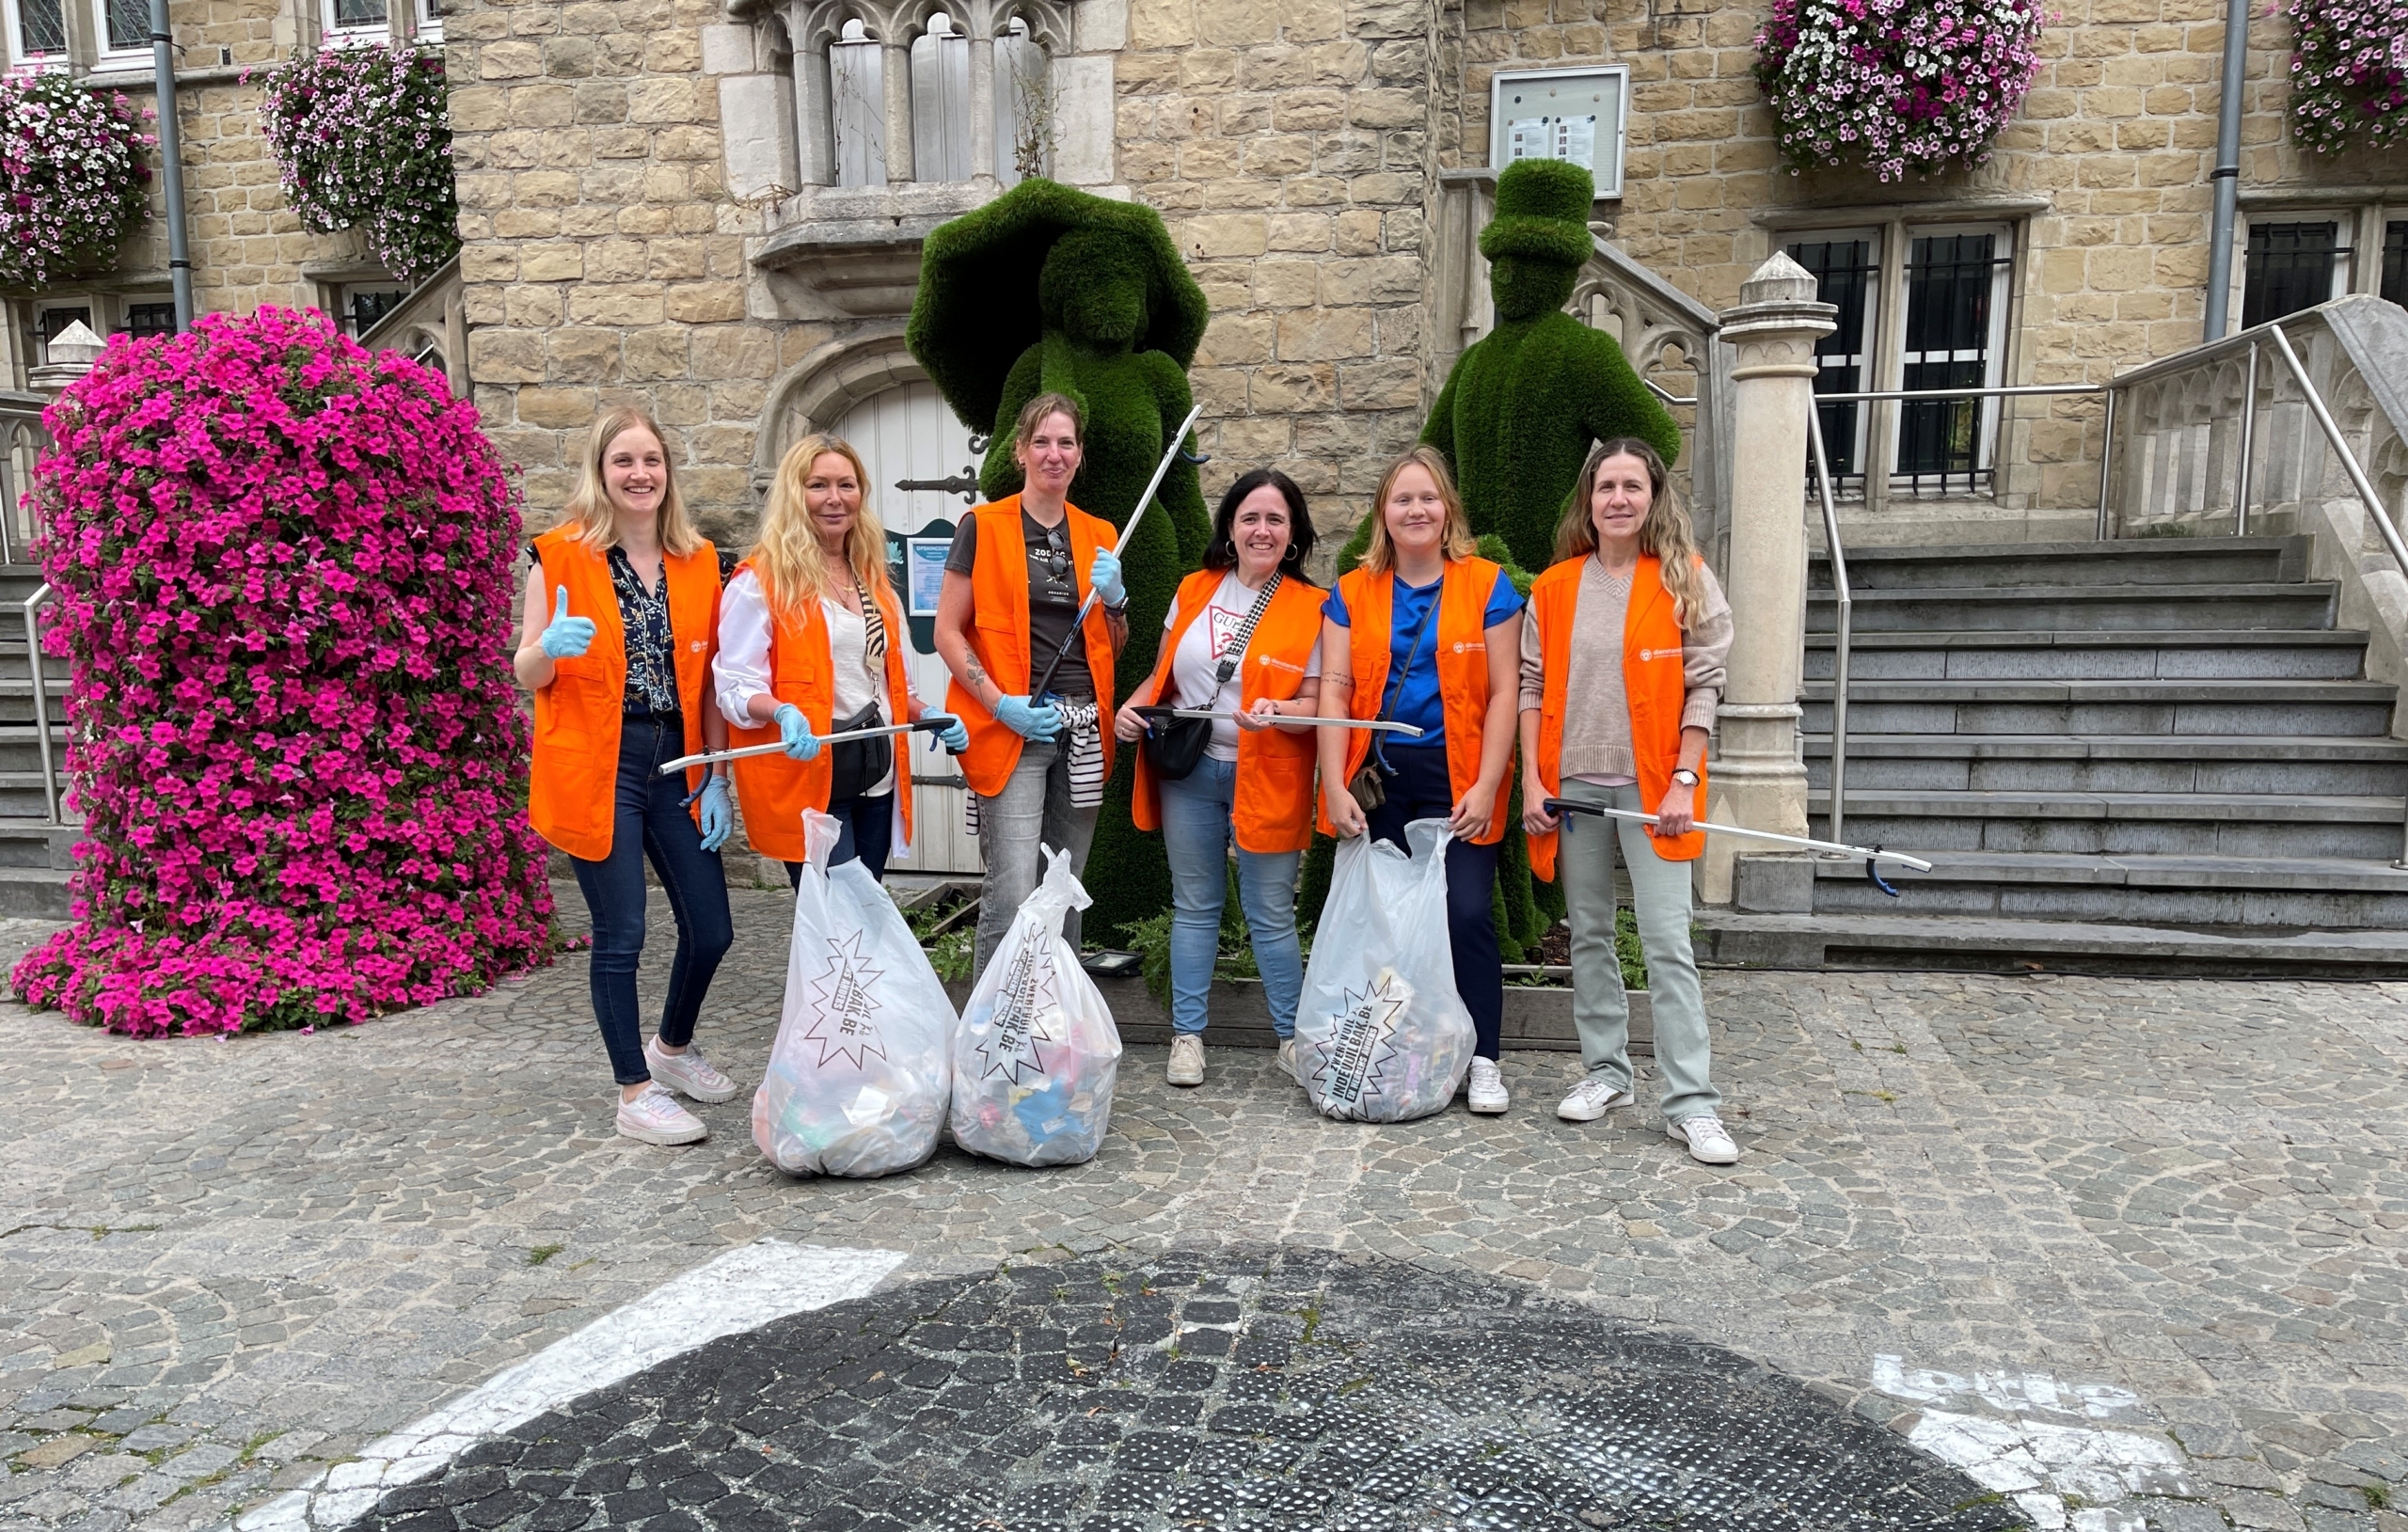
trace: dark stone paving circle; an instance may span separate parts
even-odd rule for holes
[[[1031,1264],[899,1287],[722,1338],[472,1448],[436,1477],[390,1492],[356,1532],[490,1528],[746,1532],[774,1528],[949,1532],[1140,1532],[1194,1527],[1377,1529],[1686,1528],[1707,1532],[1826,1532],[1909,1528],[1969,1532],[2025,1525],[2012,1506],[1797,1382],[1726,1350],[1598,1317],[1523,1287],[1382,1258],[1274,1247]]]

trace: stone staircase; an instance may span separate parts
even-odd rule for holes
[[[39,569],[29,564],[0,563],[0,917],[68,918],[68,878],[74,865],[71,851],[80,832],[75,826],[49,824],[33,712],[31,674],[21,606],[43,582]],[[66,684],[65,662],[51,658],[44,666],[54,761],[64,767],[65,734],[61,722]]]
[[[1734,907],[1703,916],[1700,957],[1730,966],[2408,977],[2408,872],[2398,870],[2408,796],[2408,743],[2392,738],[2396,688],[2365,679],[2365,635],[2335,628],[2336,586],[2305,578],[2306,539],[2205,537],[1985,546],[1867,548],[1848,555],[1854,604],[1845,840],[1916,852],[1938,864],[1930,875],[1894,874],[1904,897],[1888,899],[1852,863],[1749,855],[1740,860]],[[1804,727],[1814,834],[1828,831],[1834,609],[1826,561],[1816,559],[1810,585]]]

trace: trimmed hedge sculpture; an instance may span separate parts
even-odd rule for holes
[[[1207,303],[1152,208],[1093,196],[1043,179],[1030,179],[988,206],[935,229],[925,242],[920,283],[906,334],[907,345],[964,425],[990,437],[979,487],[989,500],[1016,492],[1022,478],[1012,455],[1012,430],[1021,406],[1040,392],[1056,389],[1078,401],[1086,414],[1084,464],[1069,498],[1082,509],[1122,527],[1193,400],[1186,376],[1209,318]],[[1117,704],[1151,672],[1164,619],[1182,576],[1199,564],[1210,526],[1193,457],[1176,461],[1124,557],[1131,633],[1117,670]],[[1129,817],[1134,750],[1123,749],[1107,788],[1084,880],[1095,902],[1085,926],[1093,940],[1109,940],[1170,903],[1169,879],[1159,837],[1136,832]]]

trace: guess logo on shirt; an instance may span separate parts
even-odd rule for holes
[[[1208,623],[1208,658],[1216,661],[1222,657],[1244,625],[1245,612],[1226,608],[1216,605],[1208,608],[1206,615]]]

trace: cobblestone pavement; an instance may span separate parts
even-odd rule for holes
[[[0,1526],[204,1527],[293,1485],[673,1277],[763,1239],[904,1254],[886,1288],[1087,1257],[1120,1268],[1227,1244],[1340,1252],[1477,1278],[1728,1350],[1960,1466],[2039,1524],[2092,1532],[2250,1527],[2407,1532],[2408,1371],[2402,1332],[2408,1274],[2408,1036],[2400,987],[1876,974],[1708,974],[1727,1116],[1748,1155],[1727,1172],[1684,1159],[1642,1111],[1576,1128],[1550,1112],[1579,1066],[1570,1055],[1509,1055],[1512,1113],[1375,1127],[1321,1122],[1261,1053],[1217,1049],[1203,1088],[1164,1087],[1159,1049],[1132,1049],[1106,1150],[1089,1166],[1028,1173],[946,1153],[917,1173],[871,1183],[793,1182],[750,1147],[745,1098],[703,1111],[715,1137],[690,1150],[653,1150],[610,1135],[606,1069],[578,956],[525,984],[352,1030],[215,1041],[130,1043],[6,1006],[0,1183]],[[737,941],[701,1038],[739,1077],[755,1078],[773,1029],[784,966],[784,900],[739,892]],[[41,926],[0,926],[0,957],[39,940]]]

